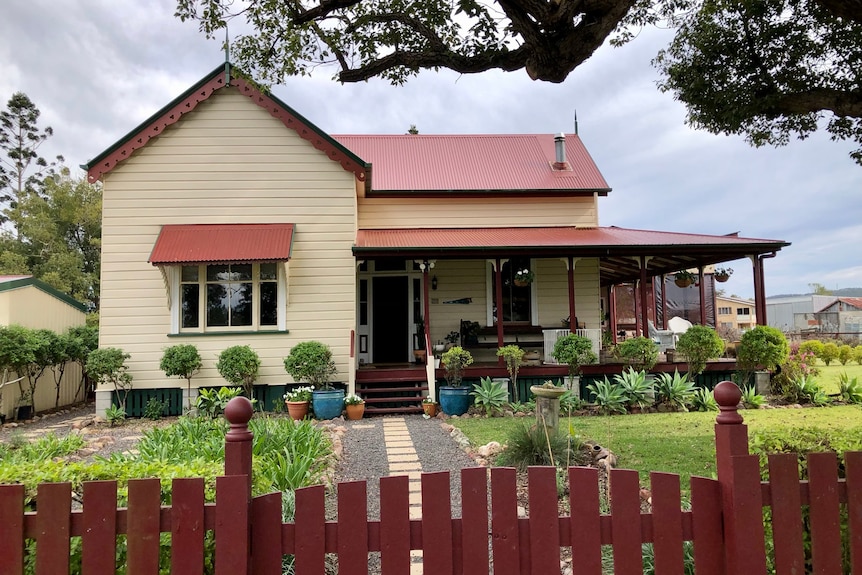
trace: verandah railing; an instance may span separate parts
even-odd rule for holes
[[[422,518],[409,519],[409,477],[399,476],[380,479],[380,519],[367,520],[366,482],[340,483],[337,488],[338,519],[327,522],[324,486],[303,488],[296,493],[294,521],[282,523],[281,493],[250,498],[250,406],[234,402],[226,412],[232,428],[226,439],[226,476],[217,479],[215,504],[205,504],[203,479],[175,479],[172,485],[171,506],[162,506],[159,479],[130,480],[127,508],[117,510],[116,481],[84,483],[81,510],[72,510],[73,493],[70,484],[43,484],[37,491],[37,512],[24,512],[24,486],[0,486],[0,575],[24,573],[26,539],[36,541],[35,573],[68,573],[71,537],[81,537],[81,573],[115,573],[117,535],[126,535],[128,575],[159,573],[160,533],[171,533],[171,572],[185,575],[205,572],[205,534],[215,533],[215,573],[281,574],[283,555],[294,554],[297,574],[324,574],[326,553],[338,555],[339,574],[368,573],[368,552],[379,551],[382,574],[409,574],[412,550],[423,550],[423,572],[438,574],[488,574],[492,564],[495,575],[560,573],[560,548],[571,547],[573,573],[602,573],[602,545],[611,546],[614,574],[642,573],[642,543],[653,543],[656,574],[683,574],[683,541],[692,541],[697,574],[766,573],[767,558],[762,509],[772,510],[773,562],[777,573],[842,573],[843,554],[849,554],[852,572],[862,573],[862,453],[845,453],[845,478],[839,478],[837,457],[829,452],[808,455],[808,481],[799,481],[796,454],[770,455],[768,482],[761,482],[758,456],[747,455],[747,432],[735,410],[738,389],[730,383],[717,387],[716,396],[723,410],[716,426],[718,479],[691,478],[691,510],[682,510],[679,476],[653,472],[650,477],[651,511],[641,511],[642,493],[637,471],[610,470],[608,512],[602,513],[598,471],[589,467],[568,469],[570,514],[559,516],[555,469],[539,467],[529,469],[528,517],[519,517],[515,470],[504,468],[469,468],[461,471],[461,517],[452,517],[448,472],[421,475]],[[802,513],[809,513],[811,565],[805,565]],[[847,514],[847,548],[842,547],[841,512]]]

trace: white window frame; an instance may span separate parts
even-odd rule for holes
[[[496,320],[493,307],[494,300],[493,285],[496,272],[495,268],[496,260],[487,260],[486,271],[486,326],[492,326],[496,325]],[[539,275],[536,271],[536,260],[530,257],[529,269],[534,271],[534,279],[531,285],[530,296],[530,305],[531,309],[530,318],[530,325],[534,326],[538,326],[538,299],[537,295],[538,291]],[[501,266],[510,260],[507,258],[500,261]],[[506,322],[505,325],[512,322]]]

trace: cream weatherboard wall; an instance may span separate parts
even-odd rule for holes
[[[165,347],[187,342],[198,346],[205,367],[191,382],[198,387],[224,385],[214,366],[221,350],[233,345],[248,344],[262,357],[259,384],[281,384],[291,381],[283,366],[283,359],[296,342],[314,339],[330,344],[338,365],[338,380],[349,380],[350,333],[354,325],[355,263],[351,250],[356,234],[356,197],[354,176],[231,87],[216,93],[104,177],[100,347],[119,347],[132,355],[128,363],[135,388],[185,387],[185,380],[167,379],[158,366]],[[163,224],[280,223],[296,224],[290,261],[286,326],[289,333],[169,336],[171,319],[165,285],[159,270],[147,261]]]
[[[526,227],[565,226],[594,227],[598,225],[597,195],[587,197],[563,198],[551,197],[493,197],[471,198],[359,198],[359,227],[365,229],[390,228],[461,228],[484,227]]]

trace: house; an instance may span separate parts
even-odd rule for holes
[[[751,300],[733,297],[723,296],[716,296],[715,301],[716,315],[717,319],[716,326],[719,330],[726,330],[730,332],[737,332],[737,336],[756,326],[757,322],[755,307],[755,302]]]
[[[856,297],[837,297],[835,301],[825,306],[814,314],[821,331],[834,337],[847,340],[859,341],[862,336],[862,298]]]
[[[329,135],[281,101],[231,73],[230,65],[219,67],[83,167],[92,181],[103,181],[103,217],[100,345],[127,350],[135,390],[184,387],[180,382],[167,379],[158,367],[163,348],[176,343],[195,343],[204,358],[204,370],[192,381],[197,388],[224,385],[214,366],[218,352],[232,345],[249,344],[263,359],[258,384],[276,391],[291,383],[282,360],[297,341],[318,340],[331,346],[338,368],[337,379],[370,398],[372,383],[381,384],[389,368],[409,369],[415,346],[426,352],[428,364],[412,368],[412,382],[404,372],[391,376],[390,386],[417,410],[421,396],[435,393],[436,375],[428,351],[448,334],[478,324],[467,342],[479,359],[496,363],[495,348],[506,341],[544,349],[546,333],[571,327],[600,332],[612,285],[636,280],[643,295],[651,278],[678,270],[751,256],[759,269],[761,302],[763,260],[789,244],[775,240],[599,227],[598,204],[611,190],[577,135]],[[111,389],[97,390],[97,410],[110,406]],[[518,271],[530,270],[533,283],[516,283]],[[266,405],[281,396],[274,392],[265,396]],[[640,306],[644,324],[649,306]]]
[[[17,325],[32,329],[47,329],[59,334],[64,333],[71,327],[86,325],[86,306],[68,295],[29,275],[0,275],[0,326]],[[60,405],[67,405],[75,402],[81,375],[80,366],[71,361],[66,368],[61,385]],[[56,389],[49,373],[40,378],[33,401],[34,410],[38,412],[55,407]],[[14,410],[19,394],[18,385],[12,384],[1,388],[0,412],[10,418]]]

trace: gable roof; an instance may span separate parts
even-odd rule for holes
[[[230,77],[231,64],[225,64],[218,67],[116,142],[81,167],[87,171],[89,181],[93,183],[112,170],[136,150],[144,146],[152,139],[162,134],[167,127],[179,121],[182,116],[190,112],[220,89],[230,86],[238,88],[240,92],[311,144],[345,169],[355,174],[360,181],[367,181],[369,165],[275,96],[264,93],[252,84],[241,77]]]
[[[467,193],[501,194],[523,192],[540,192],[571,195],[606,195],[611,190],[578,136],[573,133],[565,136],[565,152],[568,169],[555,169],[555,136],[551,134],[409,135],[332,135],[335,139],[373,165],[374,185],[367,195],[416,196],[425,193]]]
[[[0,292],[8,291],[28,287],[33,287],[50,295],[77,309],[82,312],[86,312],[86,305],[70,296],[31,276],[23,275],[8,275],[4,276],[0,276]]]
[[[817,311],[817,313],[821,313],[834,306],[839,303],[843,303],[856,309],[862,311],[862,297],[838,297],[832,302]]]

